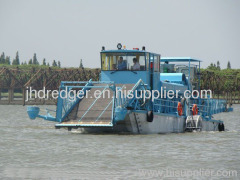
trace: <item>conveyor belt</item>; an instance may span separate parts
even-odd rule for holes
[[[108,98],[108,94],[109,93],[105,92],[105,97],[104,99],[102,94],[97,100],[94,97],[94,92],[98,90],[101,92],[105,89],[103,88],[93,88],[88,91],[88,99],[86,96],[80,101],[78,105],[76,105],[72,111],[65,119],[61,124],[63,125],[65,124],[71,126],[75,124],[81,126],[94,125],[98,126],[108,125],[112,123],[112,99],[114,91],[108,88],[107,89],[110,93],[110,98]],[[126,88],[125,88],[127,91],[132,89],[134,85],[135,84],[124,84]],[[95,86],[106,86],[106,84],[95,84]],[[118,84],[115,86],[121,87],[124,85],[122,84]]]

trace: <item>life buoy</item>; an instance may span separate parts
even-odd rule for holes
[[[148,111],[147,114],[147,120],[148,122],[152,122],[153,120],[153,112],[152,111]]]
[[[181,102],[178,102],[177,111],[178,111],[178,115],[181,116],[182,116],[183,112],[183,107]]]
[[[196,104],[193,104],[192,110],[192,114],[195,115],[199,114],[198,113],[198,108]]]

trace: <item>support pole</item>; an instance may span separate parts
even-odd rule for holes
[[[25,102],[26,98],[25,88],[22,88],[22,101],[23,99],[22,105],[25,106]]]
[[[13,92],[14,92],[12,88],[11,88],[9,89],[8,90],[8,103],[10,104],[12,102],[13,98]]]

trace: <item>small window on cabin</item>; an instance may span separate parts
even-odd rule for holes
[[[128,70],[135,71],[145,71],[145,56],[140,54],[132,54],[128,56],[127,55]]]
[[[149,53],[147,53],[146,56],[146,69],[149,70]]]
[[[159,73],[160,72],[161,66],[160,60],[160,56],[158,56],[159,69]]]
[[[101,62],[102,60],[101,65],[102,70],[108,70],[108,59],[105,53],[103,53],[102,55]]]
[[[112,52],[114,53],[102,53],[101,57],[102,65],[102,70],[119,71],[145,71],[145,54],[143,53],[118,53]]]
[[[154,72],[159,72],[159,65],[160,67],[159,62],[159,56],[154,55]]]
[[[185,74],[186,77],[188,77],[189,73],[188,75],[189,70],[187,69],[183,69],[182,68],[181,73]]]

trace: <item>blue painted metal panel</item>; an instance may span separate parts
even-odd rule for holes
[[[101,74],[101,81],[113,81],[117,84],[133,84],[137,83],[139,79],[141,79],[146,83],[148,83],[147,76],[148,78],[148,72],[146,71],[102,71]]]
[[[32,106],[28,106],[27,108],[27,112],[30,119],[32,120],[37,119],[35,118],[39,115],[40,109],[39,107]]]
[[[62,114],[63,99],[59,96],[57,102],[56,116],[56,120],[59,122],[61,122]],[[61,89],[62,83],[62,81],[59,89],[59,93],[60,91],[62,88]]]
[[[40,109],[39,107],[33,106],[28,106],[27,109],[27,111],[29,118],[33,120],[37,118],[37,117],[40,118],[50,121],[57,121],[55,117],[54,117],[48,112],[52,110],[46,109],[46,115],[39,115]]]
[[[161,86],[162,88],[162,90],[168,90],[166,91],[171,90],[173,90],[175,93],[177,89],[178,90],[178,94],[183,94],[185,90],[186,91],[188,88],[188,86],[186,85],[181,84],[177,83],[173,83],[165,82],[161,81],[160,85],[161,84],[160,88]]]
[[[122,49],[120,50],[109,50],[101,51],[101,53],[150,53],[156,55],[161,55],[159,54],[150,52],[139,50],[132,50]]]
[[[161,73],[160,76],[160,81],[167,81],[175,83],[180,83],[185,85],[186,83],[187,85],[187,80],[185,74],[181,73]]]
[[[194,59],[190,57],[162,57],[161,60],[163,62],[190,62],[188,61],[193,62],[203,62],[200,60]]]
[[[154,72],[153,75],[154,75],[153,80],[154,81],[153,84],[153,89],[155,90],[159,90],[158,87],[159,89],[160,81],[160,76],[159,78],[160,73],[158,72]]]

